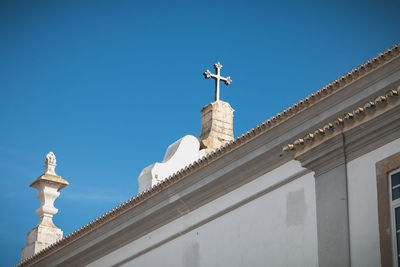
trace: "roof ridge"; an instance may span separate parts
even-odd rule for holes
[[[95,219],[56,242],[17,264],[16,266],[20,267],[37,262],[42,258],[49,255],[97,228],[116,217],[134,207],[166,188],[186,177],[192,173],[216,160],[225,154],[237,148],[251,140],[255,137],[278,125],[287,119],[304,110],[309,106],[318,102],[340,89],[364,76],[373,70],[400,56],[400,42],[354,69],[323,87],[267,120],[257,125],[232,141],[228,143],[178,171],[154,186],[142,192]]]

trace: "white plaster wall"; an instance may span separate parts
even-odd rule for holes
[[[400,138],[387,144],[348,163],[348,182],[349,204],[350,241],[351,253],[351,266],[358,266],[362,267],[373,266],[380,266],[380,256],[377,199],[376,174],[375,163],[391,155],[400,151]]]
[[[109,266],[124,262],[123,266],[273,266],[317,266],[317,245],[315,199],[315,186],[313,174],[309,173],[302,176],[278,187],[273,187],[303,170],[298,162],[292,161],[277,169],[203,206],[127,245],[90,264],[89,266]],[[231,207],[252,196],[252,200],[235,207]]]

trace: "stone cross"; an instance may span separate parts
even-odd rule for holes
[[[220,62],[216,62],[218,63],[214,64],[214,69],[216,70],[216,74],[212,74],[209,70],[206,70],[203,75],[204,75],[206,79],[212,78],[215,79],[215,95],[214,100],[217,101],[219,100],[220,96],[220,80],[221,80],[227,85],[229,85],[232,81],[230,77],[231,76],[223,77],[220,75],[220,71],[222,68],[222,64],[221,66]]]

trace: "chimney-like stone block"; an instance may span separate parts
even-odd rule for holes
[[[200,144],[200,149],[205,149],[207,154],[233,140],[234,139],[233,130],[233,110],[229,103],[222,101],[218,100],[205,106],[201,111],[201,119],[202,123],[200,137],[199,136]]]

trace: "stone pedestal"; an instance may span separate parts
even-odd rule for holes
[[[39,224],[34,228],[28,232],[26,244],[25,248],[22,249],[21,260],[23,260],[37,253],[43,249],[61,239],[63,235],[63,231],[55,226],[52,220],[53,216],[59,211],[54,206],[55,199],[60,195],[59,191],[69,183],[55,173],[56,160],[54,155],[51,151],[46,157],[45,166],[46,172],[32,183],[30,187],[38,189],[37,198],[40,200],[41,204],[40,208],[36,210],[36,212],[40,218]]]
[[[201,118],[202,122],[201,131],[199,139],[200,143],[200,149],[205,149],[207,154],[233,140],[234,139],[233,132],[233,113],[234,111],[231,107],[229,103],[222,101],[218,100],[209,104],[202,109],[201,110]]]
[[[45,248],[51,244],[59,240],[63,237],[63,231],[55,226],[50,226],[38,224],[35,228],[28,232],[27,236],[26,247],[22,249],[21,260],[23,260],[37,253]]]

